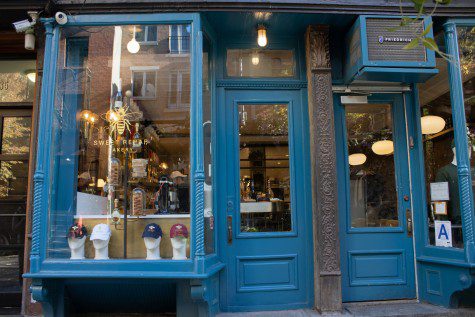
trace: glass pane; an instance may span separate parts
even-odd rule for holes
[[[421,107],[421,120],[426,182],[427,215],[429,236],[427,242],[431,245],[450,247],[463,247],[463,242],[460,211],[460,199],[458,183],[457,167],[452,118],[452,108],[450,98],[450,88],[448,72],[448,64],[446,60],[438,56],[435,63],[439,73],[424,83],[418,85],[419,95],[419,103]],[[443,34],[439,34],[436,38],[439,42],[443,40]],[[444,227],[443,234],[439,235],[442,224]],[[452,239],[443,239],[449,235]],[[435,235],[436,227],[439,234]]]
[[[28,162],[22,161],[0,161],[0,199],[13,198],[18,199],[26,197],[27,193],[28,175]]]
[[[180,93],[182,100],[189,100],[191,85],[177,87],[169,84],[170,72],[190,73],[190,56],[169,56],[168,45],[170,24],[146,27],[145,37],[153,36],[155,29],[159,45],[136,45],[134,38],[143,27],[126,26],[65,28],[60,39],[70,45],[60,45],[55,99],[53,169],[53,193],[49,220],[48,256],[56,258],[119,259],[182,259],[189,257],[190,221],[190,104],[176,109],[177,100],[166,97]],[[78,250],[74,249],[84,236],[86,240]],[[175,111],[169,111],[173,99]],[[60,56],[71,56],[67,60]]]
[[[0,298],[4,295],[1,293],[8,293],[9,298],[17,297],[20,305],[23,266],[23,250],[25,233],[26,207],[26,203],[28,180],[28,161],[1,161],[0,164]]]
[[[32,102],[34,98],[34,90],[36,78],[36,60],[28,60],[22,61],[16,60],[14,61],[0,61],[0,102]]]
[[[274,77],[293,77],[294,75],[295,64],[294,55],[292,50],[279,50],[257,49],[227,49],[227,60],[226,62],[227,76],[232,77],[265,77],[269,78]]]
[[[391,104],[362,104],[360,105],[346,105],[346,120],[348,147],[348,155],[350,187],[350,202],[351,226],[356,228],[361,227],[395,227],[399,226],[398,218],[397,193],[394,159],[393,126]]]
[[[213,164],[212,141],[212,115],[211,92],[211,88],[210,63],[211,59],[210,52],[210,43],[205,35],[203,43],[203,78],[202,82],[203,88],[202,96],[203,100],[203,138],[205,181],[205,204],[204,208],[205,224],[205,243],[206,253],[214,253],[214,220],[213,197],[213,183],[212,174]]]
[[[239,105],[239,133],[240,147],[239,151],[240,165],[240,197],[241,231],[248,232],[268,232],[291,231],[291,204],[288,135],[288,114],[287,105],[271,104],[265,105]]]
[[[31,127],[31,117],[4,117],[3,120],[2,138],[1,151],[2,154],[24,154],[29,153],[29,147]]]

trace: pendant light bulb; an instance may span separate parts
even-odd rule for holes
[[[132,54],[133,54],[137,53],[140,49],[140,44],[137,42],[135,37],[136,33],[136,28],[134,25],[133,34],[133,38],[128,42],[127,46],[127,50]]]
[[[266,46],[268,42],[266,32],[266,28],[262,25],[258,27],[257,30],[258,35],[257,42],[260,47],[264,47]]]

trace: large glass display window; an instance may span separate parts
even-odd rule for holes
[[[91,259],[102,260],[111,259],[184,260],[190,257],[190,180],[191,176],[190,145],[191,64],[190,47],[190,24],[175,24],[171,25],[136,25],[89,27],[70,27],[61,29],[54,101],[52,160],[52,186],[47,239],[47,258]]]

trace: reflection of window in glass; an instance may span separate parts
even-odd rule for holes
[[[288,137],[288,114],[287,105],[267,105],[239,105],[239,113],[240,127],[239,132],[240,148],[240,195],[241,231],[248,232],[268,232],[291,231],[291,204],[290,181]]]
[[[169,31],[169,50],[171,54],[182,54],[189,53],[190,49],[190,37],[191,27],[188,25],[171,25]]]
[[[22,161],[5,161],[1,160],[0,163],[0,198],[13,198],[21,196],[26,197],[27,193],[28,175],[28,162]]]
[[[169,96],[168,101],[168,109],[186,109],[190,107],[190,73],[188,72],[174,71],[169,73],[169,88],[168,92]]]
[[[141,25],[143,26],[137,26],[136,29],[136,40],[141,44],[156,44],[158,40],[157,38],[158,34],[158,30],[157,26],[145,26]]]
[[[52,174],[53,192],[49,218],[48,257],[69,259],[72,254],[66,236],[71,225],[77,223],[85,226],[89,235],[102,223],[108,239],[108,258],[113,259],[135,259],[156,258],[155,240],[148,240],[146,245],[142,235],[151,226],[144,237],[159,238],[158,224],[163,235],[161,242],[160,257],[166,259],[174,257],[172,245],[183,254],[189,256],[190,238],[190,133],[189,110],[180,112],[168,111],[169,72],[173,69],[188,75],[186,80],[180,77],[180,96],[177,97],[178,85],[175,77],[175,101],[189,103],[190,86],[189,79],[191,63],[189,55],[178,58],[169,54],[166,40],[163,47],[140,47],[139,51],[133,54],[128,51],[126,45],[133,37],[130,26],[65,28],[62,33],[58,62],[58,74],[68,74],[56,77],[55,106],[53,121],[54,137]],[[65,71],[64,56],[69,56],[79,69],[90,69],[90,88],[76,78],[77,70]],[[94,244],[88,239],[85,245],[85,257],[92,260],[96,255]],[[159,38],[167,39],[170,25],[157,25],[156,30]],[[84,94],[89,89],[89,102],[84,102]],[[83,41],[70,41],[80,34]],[[174,236],[177,241],[171,240],[171,228]]]
[[[211,60],[210,53],[210,43],[207,37],[204,35],[203,42],[203,55],[202,68],[203,66],[202,79],[203,121],[203,139],[204,161],[205,182],[204,187],[204,212],[205,222],[204,226],[205,246],[206,253],[214,253],[214,230],[215,226],[214,221],[215,219],[213,205],[213,177],[212,173],[213,165],[212,138],[212,115],[211,92],[211,87],[210,64]]]
[[[440,57],[436,57],[436,63],[439,73],[422,84],[418,85],[422,119],[421,119],[426,185],[427,215],[429,231],[428,241],[431,245],[451,247],[463,247],[460,207],[461,198],[459,194],[456,155],[452,119],[452,107],[450,97],[450,87],[448,73],[448,62]],[[445,234],[440,234],[440,224],[444,224]],[[443,34],[439,34],[435,40],[443,41]],[[444,239],[450,235],[450,241]],[[439,231],[436,235],[436,226]]]
[[[226,64],[227,76],[232,77],[261,77],[293,77],[295,66],[294,55],[292,50],[247,49],[227,49]]]
[[[29,153],[30,134],[31,128],[31,117],[4,117],[3,120],[2,132],[1,147],[1,154],[22,154]]]
[[[399,225],[398,218],[396,181],[394,159],[393,126],[391,108],[390,104],[364,104],[360,105],[346,105],[346,120],[349,161],[350,197],[351,226],[356,228],[361,227],[395,227]]]
[[[132,74],[133,74],[132,78],[133,96],[139,99],[156,99],[156,92],[157,88],[156,84],[157,80],[157,72],[155,67],[132,67]]]

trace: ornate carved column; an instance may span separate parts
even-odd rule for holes
[[[313,221],[315,301],[316,309],[323,312],[328,311],[338,311],[342,309],[341,296],[341,281],[338,224],[337,185],[336,150],[335,139],[333,101],[331,75],[331,69],[329,45],[329,26],[317,25],[319,26],[308,26],[306,34],[306,55],[308,90],[308,101],[310,132],[310,143],[312,174],[312,199]]]

